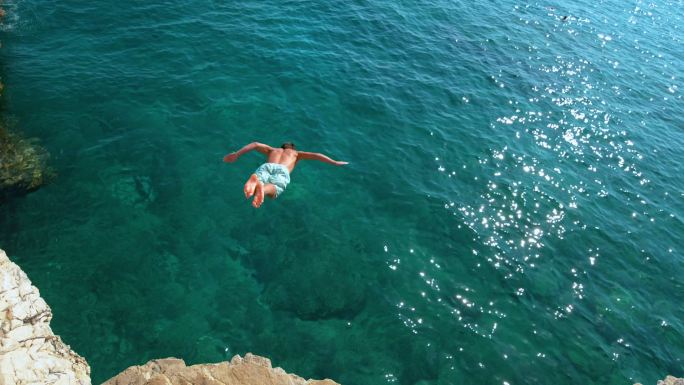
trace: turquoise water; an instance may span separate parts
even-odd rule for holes
[[[5,1],[8,17],[0,37],[5,113],[24,134],[40,138],[58,175],[51,185],[0,207],[0,244],[29,275],[54,310],[53,329],[91,364],[94,383],[99,383],[130,365],[165,356],[180,357],[191,363],[218,361],[247,352],[269,356],[275,364],[305,377],[330,377],[346,385],[385,384],[629,384],[638,380],[650,385],[666,374],[684,376],[684,260],[683,93],[684,63],[684,5],[681,1],[633,2],[516,3],[510,0],[476,4],[445,2],[274,2],[270,0],[226,2],[180,0],[168,2]],[[242,184],[262,160],[258,154],[246,155],[233,165],[222,164],[221,156],[254,140],[276,145],[292,139],[303,150],[324,152],[351,163],[343,168],[312,162],[299,165],[285,194],[256,211],[242,197]]]

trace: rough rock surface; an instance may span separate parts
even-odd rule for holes
[[[34,140],[29,140],[9,131],[4,127],[4,123],[0,121],[0,203],[9,197],[16,195],[22,195],[37,189],[51,178],[52,173],[47,166],[48,153],[45,149],[36,144]]]
[[[59,336],[54,335],[49,324],[53,314],[46,303],[40,296],[38,289],[32,285],[25,273],[15,264],[10,261],[4,251],[0,249],[0,385],[31,385],[35,384],[54,385],[91,385],[90,369],[86,361],[63,343]]]
[[[102,385],[340,385],[331,380],[306,380],[293,374],[289,374],[280,368],[273,368],[269,359],[247,353],[243,359],[238,355],[234,356],[230,362],[224,362],[216,364],[205,364],[186,366],[183,360],[171,358],[150,361],[142,366],[131,366]]]
[[[677,378],[672,376],[668,376],[663,380],[657,381],[657,385],[684,385],[684,379],[682,378]],[[634,385],[642,385],[638,383]]]

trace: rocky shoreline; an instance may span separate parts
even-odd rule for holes
[[[230,362],[223,362],[216,364],[202,364],[190,366],[186,366],[183,360],[172,358],[153,360],[142,366],[131,366],[102,385],[184,385],[189,384],[234,385],[340,385],[331,380],[306,380],[298,376],[286,373],[282,368],[273,368],[269,359],[247,353],[244,358],[237,355],[232,358]]]
[[[10,260],[4,251],[0,249],[0,385],[91,385],[90,368],[86,360],[69,348],[50,328],[51,310],[21,268]],[[293,374],[289,374],[279,367],[273,368],[269,359],[247,353],[244,358],[236,354],[229,362],[186,366],[183,360],[175,358],[153,360],[142,366],[131,366],[102,385],[187,385],[191,384],[232,385],[340,385],[331,380],[308,380]]]
[[[48,152],[33,139],[27,139],[9,130],[6,118],[3,115],[0,119],[0,204],[9,197],[16,195],[22,195],[37,189],[48,181],[53,175],[52,170],[47,166]],[[4,10],[0,7],[0,25],[5,14]],[[0,97],[4,87],[0,81]]]
[[[51,310],[47,304],[40,296],[38,289],[32,285],[25,273],[15,263],[11,262],[3,250],[0,250],[0,384],[9,385],[40,384],[69,384],[90,385],[90,368],[84,359],[69,348],[50,328]]]

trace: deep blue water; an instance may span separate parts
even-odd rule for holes
[[[54,310],[53,329],[91,364],[94,383],[100,383],[130,365],[165,356],[178,356],[191,363],[220,361],[247,352],[268,356],[277,365],[308,378],[330,377],[346,385],[395,384],[652,384],[666,374],[684,376],[684,241],[684,117],[684,2],[676,1],[479,2],[327,2],[275,1],[59,2],[4,1],[8,15],[0,37],[5,116],[26,136],[37,137],[50,152],[57,178],[42,190],[0,206],[0,245],[28,274]],[[299,164],[284,195],[255,211],[244,199],[241,185],[262,160],[258,154],[246,155],[233,165],[222,164],[223,155],[255,140],[274,145],[293,140],[301,150],[324,152],[351,164],[342,168],[311,162]]]

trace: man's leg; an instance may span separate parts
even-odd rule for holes
[[[256,174],[252,174],[245,184],[244,189],[245,197],[248,198],[252,197],[254,195],[256,187],[258,183],[258,179]]]
[[[269,196],[271,198],[275,198],[276,194],[276,187],[272,184],[266,184],[264,185],[258,181],[254,193],[255,197],[253,201],[252,205],[256,208],[260,207],[264,200],[265,196]]]

